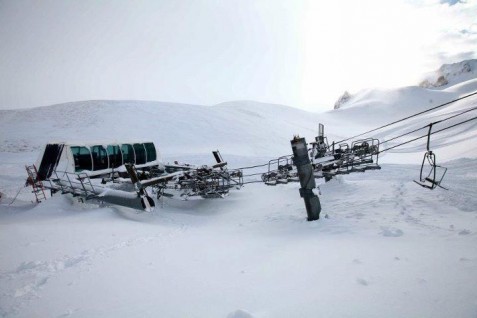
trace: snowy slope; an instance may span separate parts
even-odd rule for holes
[[[343,139],[412,115],[433,108],[477,91],[477,71],[458,73],[457,66],[466,65],[472,65],[472,71],[477,67],[477,60],[471,60],[454,65],[455,72],[450,77],[454,85],[434,89],[412,86],[394,89],[367,89],[350,96],[346,103],[339,108],[322,114],[320,121],[324,123],[329,134],[337,139]],[[474,157],[477,152],[477,144],[471,141],[476,139],[476,121],[465,124],[432,136],[432,148],[444,155],[439,159],[446,161],[466,157]],[[475,95],[442,107],[417,117],[364,136],[378,138],[381,142],[386,140],[459,113],[477,107],[477,99]],[[391,162],[415,162],[417,153],[425,148],[425,141],[421,140],[392,151],[400,153],[399,156],[387,156],[386,161]],[[471,111],[463,115],[434,126],[434,130],[439,130],[472,118],[476,116],[476,111]],[[386,145],[388,147],[425,134],[425,130],[422,130]],[[347,126],[345,130],[341,125],[344,121]],[[449,70],[449,66],[444,65],[443,69]]]
[[[289,139],[296,133],[302,131],[316,133],[318,115],[309,113],[285,106],[264,104],[255,102],[237,102],[211,106],[188,105],[153,102],[123,101],[86,101],[36,108],[26,110],[0,111],[0,135],[3,140],[0,150],[12,152],[37,150],[49,140],[76,140],[83,141],[153,139],[163,154],[190,153],[207,153],[220,146],[224,152],[232,154],[262,155],[273,154],[277,143],[288,146]],[[257,139],[267,141],[259,148],[250,145]]]
[[[438,70],[426,75],[424,80],[420,84],[419,86],[427,88],[433,88],[440,89],[452,86],[454,85],[477,77],[477,59],[467,60],[456,63],[450,64],[445,64],[441,66]]]
[[[264,162],[277,156],[290,153],[289,140],[297,133],[310,140],[316,133],[318,122],[323,122],[330,141],[350,136],[476,91],[477,81],[474,77],[440,90],[412,87],[390,90],[367,90],[351,98],[347,107],[321,114],[305,112],[291,107],[243,101],[206,106],[130,101],[88,101],[15,111],[0,111],[0,192],[5,193],[0,202],[0,317],[218,317],[222,318],[319,317],[476,317],[477,306],[477,120],[433,136],[432,144],[439,160],[449,168],[444,184],[451,190],[428,191],[414,184],[425,147],[424,139],[382,155],[382,170],[343,176],[321,186],[322,219],[308,223],[298,183],[267,188],[264,184],[250,184],[220,200],[186,201],[164,201],[152,215],[118,207],[81,204],[69,196],[56,196],[38,205],[31,204],[32,196],[23,185],[25,177],[23,165],[34,162],[42,144],[57,140],[154,140],[167,160],[178,158],[207,164],[213,161],[209,151],[219,148],[227,161],[234,167]],[[383,142],[392,137],[477,106],[474,96],[372,134]],[[439,125],[436,130],[476,116],[476,110]],[[20,195],[13,205],[8,205],[19,189]]]
[[[433,90],[417,87],[408,87],[391,90],[366,90],[352,97],[346,107],[320,114],[307,112],[286,106],[266,104],[254,102],[233,102],[212,106],[185,105],[154,102],[122,101],[95,101],[79,102],[22,110],[0,111],[0,151],[13,153],[37,151],[46,143],[52,141],[104,141],[146,139],[152,139],[166,159],[200,154],[204,155],[215,149],[220,149],[223,154],[231,156],[272,158],[290,153],[289,140],[297,134],[312,140],[317,132],[317,127],[320,122],[325,124],[325,131],[330,141],[345,138],[367,130],[444,103],[477,90],[477,78],[442,90]],[[475,105],[476,96],[429,113],[419,118],[419,124],[426,124],[434,120],[438,114],[449,114]],[[392,137],[391,133],[404,132],[410,127],[408,122],[394,126],[392,131],[382,131],[371,136],[382,139]],[[472,155],[471,150],[468,154],[460,153],[445,159],[447,160]],[[441,134],[442,139],[454,135],[456,131]]]

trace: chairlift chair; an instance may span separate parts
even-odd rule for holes
[[[423,187],[432,190],[438,187],[443,189],[448,190],[448,189],[440,185],[447,171],[447,168],[436,164],[436,156],[434,152],[430,150],[430,138],[432,127],[432,122],[429,126],[427,145],[427,150],[423,158],[420,171],[420,176],[419,181],[414,180],[414,182]]]
[[[448,190],[448,189],[440,185],[447,171],[447,168],[441,166],[436,164],[436,157],[435,153],[431,151],[427,151],[424,155],[420,171],[420,176],[419,181],[414,180],[417,184],[421,186],[432,190],[438,187]],[[426,170],[426,165],[428,167]]]

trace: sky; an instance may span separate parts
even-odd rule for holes
[[[425,73],[435,70],[445,63],[453,63],[477,57],[477,0],[389,0],[331,1],[309,0],[142,0],[135,1],[106,0],[0,0],[0,110],[41,106],[74,101],[103,99],[124,100],[148,100],[206,105],[238,100],[250,100],[287,105],[313,111],[329,110],[344,91],[352,93],[369,88],[386,88],[417,85]]]

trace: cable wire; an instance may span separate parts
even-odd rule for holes
[[[473,107],[462,112],[451,116],[446,118],[432,123],[433,125],[446,121],[464,114],[474,110],[477,110],[477,107]],[[418,131],[426,128],[430,126],[428,125],[421,127],[414,130],[400,135],[384,141],[382,143],[381,141],[381,145],[396,139],[400,138]]]
[[[477,91],[476,91],[472,93],[458,98],[431,108],[406,117],[390,123],[379,127],[359,134],[342,140],[335,143],[338,144],[345,141],[356,138],[361,136],[381,129],[392,125],[409,119],[423,114],[428,112],[445,106],[472,96],[477,95]]]
[[[244,185],[246,184],[257,183],[264,183],[264,181],[258,180],[256,181],[250,181],[241,183]]]
[[[267,172],[259,172],[261,173],[257,173],[245,175],[241,176],[245,178],[246,177],[248,177],[262,175]]]
[[[20,188],[19,189],[12,201],[8,204],[9,206],[13,204],[16,200],[21,191],[25,188],[25,185],[24,185]]]
[[[378,154],[382,153],[401,146],[412,142],[423,138],[426,138],[429,134],[425,134],[427,135],[420,136],[394,146],[390,147],[378,152]],[[476,116],[469,119],[455,124],[430,133],[430,136],[431,135],[453,128],[460,125],[477,119],[477,116]],[[429,125],[425,126],[428,127],[429,127]]]
[[[265,164],[264,164],[252,166],[237,168],[233,169],[236,170],[243,170],[255,168],[261,167],[268,166],[268,163],[267,163]]]
[[[261,167],[268,166],[270,164],[270,160],[268,163],[252,166],[242,167],[238,168],[234,168],[234,170],[243,170],[256,168]],[[294,155],[289,155],[291,154],[277,157],[278,158],[284,158],[291,157]],[[273,159],[271,160],[275,160],[277,159]]]
[[[477,91],[472,93],[428,109],[403,118],[359,134],[333,143],[334,144],[338,144],[384,128],[420,115],[470,97],[476,95],[477,95]],[[391,141],[408,135],[428,127],[431,125],[437,124],[464,114],[477,109],[477,107],[473,107],[457,114],[451,116],[422,127],[413,130],[387,140],[382,142],[381,145]],[[425,134],[427,135],[420,136],[394,146],[390,147],[378,152],[379,154],[412,142],[426,137],[430,134]],[[477,119],[477,116],[472,118],[433,132],[430,135],[432,135],[457,126],[468,122]],[[264,164],[237,168],[234,170],[243,170],[269,166],[270,162]],[[253,174],[245,175],[242,177],[247,177],[259,175],[264,173],[255,173]],[[251,181],[243,183],[243,184],[264,182],[262,181]],[[288,155],[284,156],[279,157],[291,157],[294,155]]]

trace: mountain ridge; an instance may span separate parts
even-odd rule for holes
[[[406,86],[410,88],[416,87],[424,89],[437,90],[443,90],[456,85],[477,79],[477,59],[472,59],[450,64],[444,64],[438,69],[425,75],[423,80],[417,85]],[[382,91],[393,91],[405,89],[407,87],[403,87],[399,88],[391,88],[385,89],[375,88],[363,89],[351,95],[347,90],[338,98],[334,105],[334,109],[348,108],[356,106],[358,100],[365,94],[374,91],[378,94]]]
[[[108,142],[119,142],[123,140],[150,140],[155,142],[161,152],[171,156],[189,154],[204,154],[219,148],[224,154],[239,156],[259,156],[273,158],[290,152],[289,140],[298,134],[310,141],[316,136],[319,122],[325,124],[325,134],[330,141],[344,139],[362,132],[437,106],[448,102],[477,90],[477,78],[439,89],[430,89],[417,86],[411,86],[394,89],[368,89],[352,96],[347,107],[320,113],[311,112],[284,105],[263,103],[254,101],[232,101],[209,106],[143,101],[94,100],[66,103],[28,109],[10,110],[0,110],[0,152],[30,152],[37,151],[48,142],[62,140],[67,141],[94,142],[101,140]],[[377,132],[372,136],[384,140],[396,132],[405,132],[407,128],[421,126],[445,115],[456,112],[473,105],[474,97],[419,117],[418,122],[399,125],[393,130]],[[446,146],[447,142],[441,141],[437,146]],[[452,134],[442,136],[451,138]],[[457,155],[448,159],[457,159]]]

